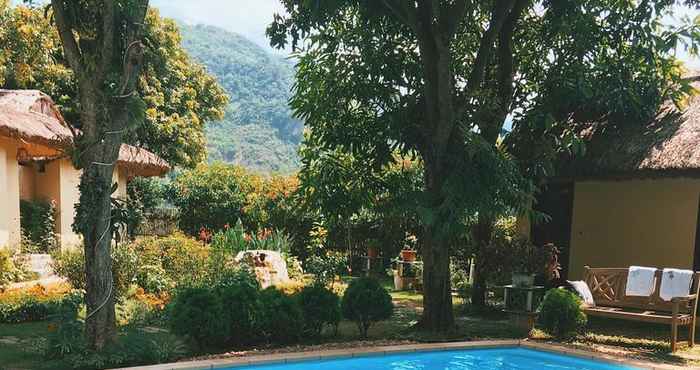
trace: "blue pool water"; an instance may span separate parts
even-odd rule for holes
[[[247,370],[420,370],[470,370],[474,369],[487,370],[611,370],[628,370],[637,368],[612,364],[520,348],[500,348],[498,349],[485,349],[411,353],[381,356],[360,357],[319,361],[306,361],[302,362],[244,367]]]

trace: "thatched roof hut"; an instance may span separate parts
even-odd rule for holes
[[[635,125],[628,123],[621,125],[606,124],[606,132],[589,135],[586,155],[565,161],[560,171],[563,178],[601,178],[614,179],[670,177],[700,177],[700,96],[693,96],[689,98],[687,107],[681,111],[672,104],[664,104],[652,121]],[[594,123],[587,130],[594,131]],[[694,84],[696,88],[700,88],[700,84]]]
[[[73,134],[52,100],[48,95],[36,90],[6,90],[0,89],[0,136],[18,140],[32,147],[32,155],[39,157],[58,156],[73,144]],[[123,143],[119,154],[118,165],[136,175],[145,176],[160,176],[168,172],[170,167],[164,160],[150,151],[129,145]]]

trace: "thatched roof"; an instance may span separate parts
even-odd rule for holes
[[[6,90],[0,89],[0,135],[29,144],[37,144],[60,152],[73,145],[73,134],[64,120],[61,114],[49,96],[37,90]],[[120,150],[117,165],[139,176],[159,176],[168,172],[170,168],[166,162],[155,154],[146,150],[123,144]]]
[[[587,153],[583,156],[566,162],[560,172],[564,178],[638,178],[661,177],[700,177],[700,96],[691,96],[687,107],[681,112],[671,103],[663,105],[654,119],[647,123],[616,125],[609,125],[605,132],[593,134],[587,144]],[[700,87],[697,83],[696,89]]]

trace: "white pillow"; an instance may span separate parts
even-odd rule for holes
[[[592,294],[590,289],[587,284],[583,281],[570,281],[566,280],[576,291],[583,301],[586,306],[593,307],[595,306],[595,302]]]

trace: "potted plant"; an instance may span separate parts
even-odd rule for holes
[[[414,250],[407,247],[400,252],[401,259],[405,262],[413,262],[416,260],[417,252]]]

